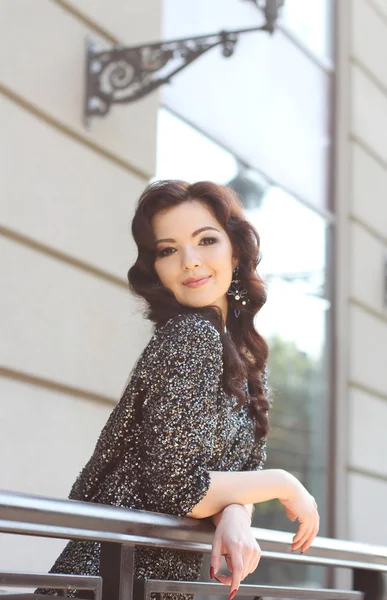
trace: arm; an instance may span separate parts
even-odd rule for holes
[[[278,469],[271,470],[247,472],[222,472],[210,471],[210,483],[209,488],[203,499],[196,505],[187,516],[194,518],[201,519],[217,514],[230,504],[254,504],[286,497],[292,484],[293,477],[285,471]]]
[[[217,416],[217,400],[220,378],[223,366],[222,357],[223,348],[219,334],[212,324],[205,320],[185,314],[183,318],[172,319],[162,331],[149,368],[150,393],[143,406],[141,463],[143,476],[143,495],[145,510],[185,516],[205,495],[210,483],[209,464],[215,439]]]
[[[145,510],[198,518],[205,518],[215,515],[231,504],[248,504],[262,502],[283,496],[286,477],[284,471],[278,470],[255,472],[225,472],[209,471],[208,465],[211,458],[216,429],[217,395],[222,369],[222,345],[219,334],[209,321],[185,315],[182,319],[174,319],[163,329],[159,347],[152,359],[150,376],[151,392],[143,408],[142,454],[143,492]]]
[[[266,450],[266,444],[267,446],[266,438],[261,438],[258,442],[254,442],[251,452],[241,470],[244,471],[252,471],[261,470],[263,467],[267,457]],[[264,393],[267,396],[269,392],[268,385],[268,368],[266,363],[262,373],[262,378]],[[252,517],[255,507],[253,503],[242,505],[235,505],[238,506],[244,506],[250,518],[250,525],[252,521]],[[223,511],[211,516],[211,519],[215,526],[217,526],[222,516]],[[236,513],[240,515],[242,513],[238,512]]]
[[[188,516],[196,518],[206,518],[208,511],[215,526],[219,521],[226,504],[235,504],[244,505],[251,515],[254,508],[254,504],[285,496],[289,487],[293,482],[292,476],[285,471],[280,470],[262,471],[266,458],[266,438],[262,438],[254,443],[250,454],[240,472],[210,472],[211,482],[208,492],[202,502],[196,505]],[[269,395],[268,380],[268,369],[266,364],[262,373],[262,381],[265,395]]]

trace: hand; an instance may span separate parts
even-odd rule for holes
[[[261,557],[261,550],[252,533],[249,513],[243,505],[234,504],[228,506],[222,511],[222,515],[217,525],[212,547],[212,551],[210,563],[214,570],[215,575],[221,566],[221,556],[225,555],[227,566],[232,575],[230,576],[220,575],[215,578],[226,585],[230,585],[230,599],[232,600],[239,588],[240,582],[249,574],[254,572],[257,567]]]
[[[303,554],[311,545],[319,530],[320,519],[317,505],[314,498],[298,480],[287,472],[288,479],[288,492],[285,497],[279,498],[285,509],[285,513],[291,521],[299,520],[299,526],[297,534],[293,537],[292,552],[300,548]]]

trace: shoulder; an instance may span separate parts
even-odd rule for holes
[[[184,341],[184,340],[192,342],[194,344],[208,341],[214,343],[221,344],[220,334],[214,325],[200,313],[192,313],[188,314],[180,314],[176,315],[167,321],[163,326],[156,330],[153,337],[163,342],[173,341],[172,342]]]
[[[149,379],[149,372],[155,375],[159,371],[168,370],[172,363],[185,364],[191,368],[198,366],[198,362],[208,361],[208,366],[216,364],[222,371],[223,353],[223,346],[220,334],[215,326],[200,313],[176,314],[155,331],[137,361],[135,369],[137,374],[140,373],[142,377]]]
[[[189,364],[208,359],[209,363],[222,361],[223,353],[223,346],[220,334],[215,326],[200,313],[177,314],[155,331],[142,355],[142,362],[153,366],[157,364],[161,368],[162,363],[166,368],[173,361]]]
[[[178,314],[170,319],[154,333],[142,356],[140,369],[143,377],[148,383],[150,389],[156,392],[160,392],[161,386],[172,385],[181,387],[183,391],[188,394],[187,390],[198,385],[204,389],[208,386],[216,386],[223,371],[223,346],[220,335],[215,326],[199,313]]]

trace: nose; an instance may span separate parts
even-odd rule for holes
[[[200,266],[201,262],[197,252],[196,253],[195,249],[189,248],[182,253],[182,269],[191,271],[195,269],[196,267]]]

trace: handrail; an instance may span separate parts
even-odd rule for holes
[[[16,492],[0,491],[0,532],[70,539],[80,539],[172,548],[182,550],[195,550],[205,553],[211,552],[214,532],[214,526],[207,521],[164,514],[84,502],[44,497]],[[285,532],[253,527],[253,532],[262,550],[262,557],[327,566],[343,567],[375,570],[387,572],[387,547],[317,536],[305,555],[290,552],[293,534]]]
[[[209,519],[200,520],[139,510],[65,499],[60,499],[0,490],[0,532],[58,538],[101,541],[101,556],[100,573],[103,584],[103,597],[111,600],[134,599],[133,593],[137,585],[136,598],[146,600],[153,586],[177,585],[176,589],[201,588],[217,593],[217,584],[193,582],[162,582],[134,578],[134,564],[135,546],[150,546],[211,553],[215,527]],[[257,528],[251,528],[261,548],[263,558],[325,566],[350,568],[353,572],[353,592],[345,591],[336,594],[337,598],[349,599],[362,598],[364,593],[364,600],[384,600],[384,584],[383,574],[387,572],[387,547],[317,536],[305,555],[290,552],[293,533]],[[320,590],[315,598],[335,598],[334,590]],[[272,597],[286,597],[286,588],[272,587]],[[240,595],[248,595],[245,586],[240,585]],[[259,586],[251,586],[251,591],[258,591]],[[300,593],[299,597],[311,597]],[[295,595],[298,589],[292,588]]]

